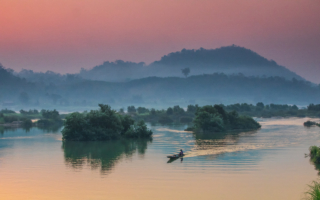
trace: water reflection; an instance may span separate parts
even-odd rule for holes
[[[13,132],[18,130],[22,130],[26,133],[28,133],[32,130],[30,129],[38,129],[42,131],[44,133],[59,133],[59,132],[63,126],[61,125],[58,125],[54,126],[50,126],[28,127],[8,127],[0,126],[0,134],[2,135],[7,132]]]
[[[6,127],[0,126],[0,134],[2,135],[7,132],[12,132],[20,129],[24,130],[24,132],[28,133],[33,128],[31,127],[26,127],[22,128],[18,127]]]
[[[42,130],[44,132],[56,133],[60,131],[62,129],[63,125],[59,124],[55,124],[57,125],[45,126],[38,126],[38,129]]]
[[[315,163],[311,161],[310,160],[310,164],[314,165],[315,170],[319,171],[318,172],[319,177],[320,175],[320,164]]]
[[[241,151],[246,150],[255,149],[255,144],[251,143],[249,144],[243,141],[241,141],[241,138],[246,137],[254,136],[257,132],[258,131],[250,131],[246,132],[235,132],[217,133],[213,134],[207,133],[193,133],[196,145],[188,156],[189,157],[205,155],[209,155],[213,158],[220,154]]]
[[[111,141],[95,142],[72,142],[74,141],[63,142],[62,147],[64,154],[65,164],[75,169],[81,169],[85,166],[89,166],[92,170],[100,169],[101,173],[106,173],[113,169],[116,163],[120,160],[124,158],[129,158],[137,152],[140,155],[144,155],[148,144],[152,141],[149,139],[124,139],[120,140]]]

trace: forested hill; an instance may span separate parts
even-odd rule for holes
[[[273,76],[279,76],[290,80],[295,77],[298,80],[304,80],[303,78],[293,72],[282,66],[279,66],[274,60],[269,60],[250,50],[242,47],[234,46],[235,45],[214,49],[205,49],[201,48],[197,50],[189,50],[183,49],[182,51],[171,53],[162,57],[159,61],[156,61],[147,66],[144,62],[137,63],[131,62],[127,62],[120,60],[113,62],[106,62],[91,69],[82,69],[79,74],[79,76],[85,79],[94,80],[113,81],[111,82],[125,81],[142,78],[153,76],[162,77],[183,77],[186,75],[194,75],[218,73],[233,74],[241,73],[247,76],[264,76],[268,77]],[[190,73],[184,75],[181,70],[189,67]]]
[[[266,59],[252,50],[233,45],[214,49],[205,49],[201,48],[197,50],[186,50],[186,49],[163,56],[160,60],[153,63],[150,66],[170,67],[174,71],[178,72],[182,68],[190,68],[190,74],[201,74],[218,72],[228,74],[234,74],[241,73],[248,76],[279,76],[288,79],[295,78],[299,80],[304,80],[302,77],[282,66],[278,65],[275,61]]]
[[[190,50],[184,49],[180,51],[171,53],[162,57],[159,61],[156,61],[152,64],[171,65],[185,65],[194,64],[217,65],[229,65],[233,66],[242,65],[249,65],[258,67],[265,66],[277,66],[276,62],[272,60],[269,60],[263,57],[249,49],[233,45],[233,46],[222,47],[215,49],[205,49],[201,48],[197,50]]]

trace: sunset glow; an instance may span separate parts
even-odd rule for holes
[[[165,54],[185,48],[189,49],[202,47],[211,49],[233,44],[249,48],[267,58],[272,59],[312,81],[318,82],[320,59],[318,55],[320,51],[320,1],[309,0],[305,1],[296,0],[292,1],[282,0],[258,1],[254,0],[232,1],[219,0],[211,1],[203,0],[199,1],[191,0],[166,0],[156,1],[142,0],[138,1],[130,0],[84,0],[80,1],[76,0],[0,0],[0,61],[5,67],[19,70],[23,68],[38,71],[77,72],[82,68],[90,68],[105,61],[113,61],[118,59],[150,63],[161,58]]]

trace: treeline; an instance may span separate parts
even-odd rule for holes
[[[235,110],[241,114],[250,116],[267,118],[274,117],[320,117],[320,104],[317,105],[311,104],[305,108],[303,108],[299,109],[296,105],[278,104],[271,104],[265,105],[261,102],[260,102],[255,105],[243,103],[244,104],[236,104],[228,105],[226,106],[222,105],[226,110],[231,111]]]
[[[128,106],[127,110],[127,114],[131,116],[136,120],[143,120],[147,122],[164,124],[177,123],[190,123],[192,122],[196,112],[199,107],[198,105],[189,105],[186,110],[185,110],[178,105],[165,109],[157,110],[153,108],[149,109],[142,107],[135,108],[134,106]],[[120,109],[119,113],[124,114],[124,110]]]
[[[15,122],[16,122],[24,127],[39,126],[37,127],[45,128],[43,127],[56,129],[62,126],[63,125],[63,121],[58,111],[54,110],[47,110],[43,109],[39,112],[37,109],[26,111],[22,109],[21,109],[19,114],[14,111],[6,109],[4,109],[0,111],[0,125],[3,124],[9,124]],[[38,119],[38,121],[34,123],[32,123],[32,119]]]
[[[246,103],[238,104],[240,103],[228,105],[219,104],[222,108],[228,112],[236,111],[240,115],[248,116],[253,117],[261,117],[265,118],[276,117],[320,117],[320,104],[315,105],[311,104],[303,109],[299,109],[296,105],[278,104],[265,104],[260,102],[255,105]],[[178,105],[165,109],[157,110],[153,108],[150,109],[143,107],[127,106],[127,114],[131,115],[135,119],[153,123],[169,124],[170,123],[189,123],[193,122],[197,109],[198,111],[201,107],[197,105],[188,105],[186,110]],[[119,112],[125,114],[124,109],[120,109]]]

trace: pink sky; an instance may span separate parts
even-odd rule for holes
[[[18,71],[23,68],[38,71],[45,71],[50,70],[64,73],[77,72],[82,68],[91,68],[106,61],[122,60],[149,63],[159,59],[164,55],[181,49],[216,48],[233,44],[249,48],[267,58],[271,59],[310,80],[320,83],[320,0],[172,0],[10,0],[0,0],[0,61],[4,66]]]

